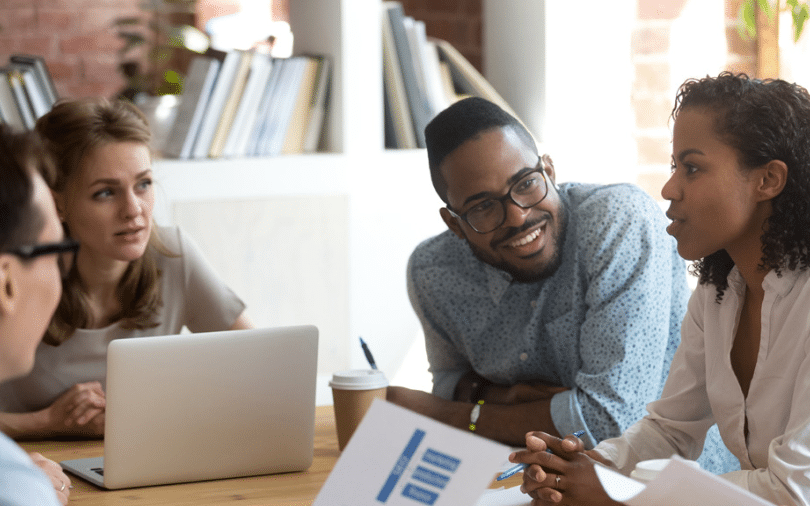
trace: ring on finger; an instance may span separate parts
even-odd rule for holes
[[[560,476],[558,474],[555,479],[555,488],[559,489],[560,480]]]
[[[60,490],[59,488],[59,492],[63,492],[64,491],[66,487],[66,484],[63,480],[62,483]]]

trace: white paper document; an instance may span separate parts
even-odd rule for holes
[[[511,448],[465,431],[454,428],[383,400],[375,400],[345,448],[314,502],[314,506],[474,506],[493,480]]]
[[[773,504],[726,480],[701,469],[694,468],[677,456],[673,456],[670,463],[657,475],[655,479],[647,484],[632,479],[602,465],[595,465],[596,473],[608,495],[614,500],[630,506],[650,506],[654,505],[681,506],[709,505],[714,506],[773,506]]]
[[[515,486],[507,489],[501,489],[487,490],[478,500],[475,506],[531,506],[531,497],[521,492],[519,486]]]

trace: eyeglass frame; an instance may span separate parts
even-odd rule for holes
[[[480,234],[487,234],[493,232],[503,225],[507,218],[506,202],[509,198],[515,205],[523,209],[528,209],[537,205],[545,199],[549,192],[549,183],[546,177],[545,170],[545,165],[541,155],[537,165],[531,170],[525,173],[516,181],[510,187],[506,194],[496,198],[489,198],[484,200],[472,207],[474,208],[484,202],[489,201],[498,202],[501,206],[503,217],[499,224],[490,230],[483,232],[479,230],[468,221],[467,215],[472,209],[465,212],[460,215],[453,210],[448,203],[445,207],[448,212],[455,218],[462,220],[476,232]],[[512,196],[512,192],[519,183],[529,175],[536,172],[540,174],[545,186],[545,192],[541,198],[535,203],[528,206],[524,206],[517,202]]]
[[[65,238],[62,241],[23,245],[3,251],[1,252],[14,255],[23,260],[33,260],[41,256],[56,254],[60,255],[58,263],[62,279],[66,278],[72,269],[75,259],[80,247],[80,243],[72,238]],[[73,255],[69,266],[62,262],[63,257],[62,254],[70,253]]]

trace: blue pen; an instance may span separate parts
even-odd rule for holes
[[[500,481],[508,478],[519,472],[523,471],[529,464],[521,463],[523,464],[518,464],[504,472],[496,478],[496,481]],[[574,436],[578,438],[585,434],[586,431],[581,430],[573,433]],[[554,453],[549,449],[545,450],[549,453]]]
[[[360,342],[366,358],[370,365],[372,369],[376,370],[377,366],[371,353],[367,345],[364,340],[360,336]]]

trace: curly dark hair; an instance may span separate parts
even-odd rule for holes
[[[714,128],[719,137],[738,152],[740,166],[744,169],[753,169],[774,160],[780,160],[789,167],[784,191],[772,199],[772,213],[766,222],[763,233],[761,267],[774,270],[780,276],[783,269],[804,270],[810,266],[810,93],[801,86],[778,79],[755,79],[743,74],[723,72],[717,76],[686,80],[679,89],[672,113],[673,121],[682,109],[705,109],[715,114]],[[692,268],[702,284],[710,283],[716,286],[719,301],[728,285],[727,277],[734,264],[728,253],[723,249],[696,262]]]

